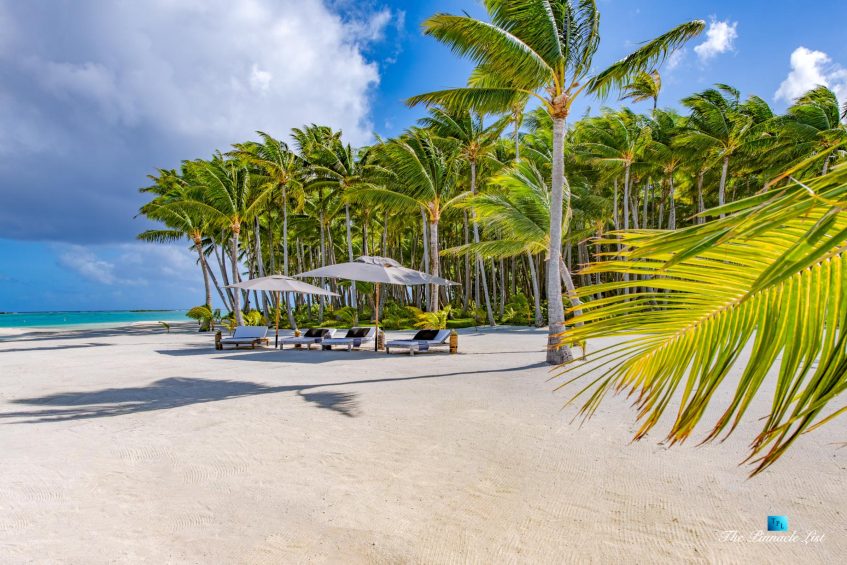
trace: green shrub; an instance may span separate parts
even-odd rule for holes
[[[199,322],[199,331],[202,332],[213,330],[215,318],[214,314],[207,306],[204,305],[200,306],[195,306],[186,312],[186,316]]]
[[[531,325],[533,318],[533,312],[529,300],[524,294],[518,293],[510,298],[505,307],[504,314],[501,318],[501,322],[505,324],[522,325]]]
[[[447,329],[454,329],[474,327],[478,325],[473,318],[456,318],[447,320],[446,325]]]
[[[258,326],[267,325],[267,321],[261,311],[255,310],[251,310],[243,314],[244,324],[247,326]]]
[[[415,328],[428,329],[443,329],[447,328],[448,316],[451,310],[451,306],[448,305],[442,310],[434,312],[421,312],[417,315],[415,323]]]

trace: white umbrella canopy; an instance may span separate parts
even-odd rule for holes
[[[329,296],[338,296],[338,294],[304,282],[300,280],[282,275],[272,275],[264,277],[246,280],[235,284],[227,285],[227,288],[236,288],[248,290],[272,291],[281,292],[293,292]]]
[[[374,256],[362,256],[351,262],[330,265],[295,275],[297,277],[316,277],[339,278],[356,281],[391,284],[410,285],[432,284],[441,285],[455,285],[459,283],[404,267],[393,259]]]
[[[275,292],[276,303],[275,322],[275,347],[278,346],[278,337],[280,310],[280,298],[279,293],[284,292],[294,292],[304,294],[310,294],[328,296],[338,296],[338,294],[287,276],[281,275],[273,275],[269,276],[246,280],[238,283],[227,285],[227,288],[233,288],[246,290],[267,291]]]
[[[427,284],[442,285],[458,285],[458,283],[439,277],[404,267],[393,259],[376,256],[361,256],[354,261],[330,265],[295,275],[297,277],[314,277],[341,278],[349,280],[375,283],[375,300],[373,304],[377,305],[375,315],[375,324],[379,336],[379,320],[378,311],[380,284],[419,285]],[[374,342],[374,349],[378,351],[378,337]]]

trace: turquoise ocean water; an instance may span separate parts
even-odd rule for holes
[[[99,325],[104,326],[118,326],[123,324],[136,322],[179,321],[187,321],[184,310],[161,310],[159,311],[78,311],[56,312],[6,312],[0,313],[0,327],[43,327]]]

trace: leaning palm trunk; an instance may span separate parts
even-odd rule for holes
[[[723,206],[725,203],[725,188],[729,162],[729,158],[728,156],[724,158],[723,162],[721,175],[719,189],[719,206]],[[721,213],[719,218],[724,218],[725,214]]]
[[[552,188],[550,212],[550,238],[548,256],[547,281],[548,313],[549,325],[547,362],[551,364],[561,364],[573,358],[568,346],[562,343],[561,334],[564,330],[564,315],[559,268],[561,260],[564,183],[564,151],[565,117],[553,117],[553,143]]]
[[[259,277],[264,277],[265,275],[264,262],[261,241],[261,230],[258,215],[254,219],[254,228],[255,248],[254,252],[256,259],[257,272]],[[262,306],[263,312],[266,318],[270,318],[269,314],[267,293],[263,291],[261,295],[262,299]]]
[[[288,217],[287,194],[287,187],[283,183],[282,188],[283,220],[283,232],[282,236],[283,258],[283,275],[289,276],[289,261],[288,238]],[[296,330],[297,326],[289,295],[288,293],[284,293],[283,298],[285,302],[286,311],[290,327]]]
[[[541,306],[539,283],[535,266],[535,262],[531,253],[527,251],[527,257],[534,300],[535,316],[534,320],[536,327],[542,327],[544,324]]]
[[[488,283],[486,277],[484,263],[481,256],[478,252],[475,256],[478,274],[478,281],[482,284],[483,297],[490,327],[496,325],[491,304]],[[480,241],[478,224],[476,218],[476,213],[473,209],[471,210],[473,231],[474,243],[478,245]],[[476,162],[471,160],[471,194],[476,195]]]
[[[582,313],[581,307],[582,303],[578,295],[570,272],[565,262],[560,260],[559,264],[560,266],[560,275],[563,283],[564,283],[571,305],[574,309],[574,315],[581,315]]]
[[[231,257],[232,279],[235,283],[240,282],[238,267],[239,226],[237,224],[232,226],[233,233],[230,251]],[[233,294],[233,313],[235,317],[236,324],[243,327],[244,323],[240,301],[241,297],[240,293],[237,289]]]
[[[348,258],[349,262],[354,262],[351,227],[351,221],[349,205],[345,204],[345,214],[346,230],[348,253]],[[350,294],[351,306],[354,310],[355,321],[358,321],[357,297],[356,290],[356,285],[355,281],[351,281],[350,290]]]
[[[199,236],[194,238],[195,248],[198,254],[198,258],[201,268],[203,276],[205,292],[205,304],[207,308],[211,309],[212,305],[212,299],[208,268],[203,251],[202,240]]]
[[[424,267],[424,271],[434,275],[430,269],[430,245],[427,227],[427,217],[425,209],[421,208],[422,222],[423,259]],[[424,302],[429,309],[431,300],[431,295],[433,291],[432,285],[424,285]]]
[[[673,176],[672,172],[669,176],[669,193],[668,197],[669,201],[669,207],[668,230],[676,230],[676,214],[674,196],[675,189]]]

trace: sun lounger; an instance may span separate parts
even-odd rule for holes
[[[264,343],[266,346],[269,342],[267,336],[268,328],[264,326],[238,326],[235,330],[232,336],[221,339],[220,343],[222,347],[228,345],[234,345],[236,349],[241,345],[248,345],[255,349],[256,344]]]
[[[450,330],[419,330],[412,339],[407,339],[393,340],[386,343],[386,354],[390,353],[391,348],[407,348],[411,356],[416,352],[427,351],[434,348],[443,347],[449,348],[449,344]]]
[[[334,328],[310,328],[302,336],[296,336],[286,337],[279,340],[279,346],[282,350],[286,344],[295,345],[305,345],[309,350],[313,344],[321,345],[324,339],[333,337],[336,331]]]
[[[348,351],[354,348],[358,348],[362,345],[374,341],[376,334],[376,327],[364,327],[358,328],[354,327],[349,330],[345,336],[340,338],[327,338],[322,341],[322,348],[326,350],[332,349],[332,346],[346,346]]]

